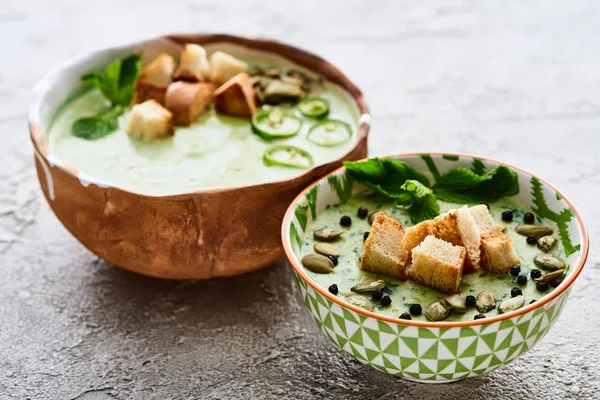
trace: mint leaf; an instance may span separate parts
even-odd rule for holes
[[[74,136],[88,140],[94,140],[105,136],[117,130],[118,126],[118,118],[124,111],[123,107],[117,106],[116,107],[92,117],[83,118],[74,122],[72,126],[72,132]]]
[[[424,186],[421,182],[414,180],[407,180],[401,187],[403,194],[403,198],[397,197],[398,204],[408,206],[407,211],[413,223],[417,223],[434,218],[439,215],[440,209],[436,197],[431,189]]]
[[[141,69],[141,53],[137,53],[124,58],[115,60],[106,67],[103,73],[90,73],[85,75],[81,78],[84,83],[92,86],[100,90],[107,99],[114,105],[128,106],[131,102],[137,78]]]
[[[116,104],[124,106],[128,106],[132,100],[136,82],[141,69],[141,61],[142,53],[140,52],[132,55],[121,60],[121,66],[118,85],[119,90]]]
[[[391,198],[402,197],[405,195],[405,191],[400,188],[407,180],[415,180],[429,187],[429,181],[424,175],[417,172],[413,166],[402,161],[395,160],[388,158],[374,158],[366,161],[352,162],[344,162],[348,174],[355,180]]]
[[[452,169],[439,178],[433,188],[437,197],[441,200],[458,203],[475,203],[490,202],[506,196],[511,196],[519,193],[518,176],[508,168],[504,166],[498,166],[489,172],[481,175],[467,169],[461,168]]]

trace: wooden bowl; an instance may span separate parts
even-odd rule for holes
[[[35,88],[28,115],[31,138],[34,146],[36,168],[42,190],[52,210],[67,229],[86,247],[96,255],[119,267],[150,276],[173,279],[204,279],[241,274],[264,267],[282,257],[283,253],[279,232],[286,209],[300,191],[321,176],[339,167],[343,160],[358,160],[367,156],[367,137],[370,125],[369,109],[360,90],[340,71],[327,61],[311,53],[277,41],[218,34],[185,34],[167,36],[93,52],[71,59],[46,75]],[[57,109],[80,83],[78,78],[83,74],[106,65],[117,57],[143,49],[145,63],[164,51],[177,56],[183,43],[196,43],[211,48],[224,45],[229,52],[254,50],[276,55],[323,76],[327,80],[344,88],[354,99],[361,115],[358,134],[354,146],[341,158],[313,168],[291,179],[248,186],[198,191],[191,193],[163,196],[144,195],[113,187],[84,174],[74,166],[60,161],[50,151],[45,130]]]

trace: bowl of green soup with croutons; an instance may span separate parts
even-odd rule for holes
[[[362,362],[381,371],[421,382],[447,382],[477,376],[507,364],[533,347],[548,331],[558,318],[566,302],[571,285],[580,273],[587,258],[589,241],[584,223],[571,202],[548,182],[519,168],[486,158],[460,154],[419,153],[345,162],[344,166],[306,188],[292,203],[285,216],[282,231],[284,249],[293,269],[305,304],[317,324],[333,343]]]
[[[216,34],[191,34],[166,36],[92,52],[72,59],[47,74],[36,87],[29,111],[29,121],[39,181],[51,208],[68,230],[91,251],[115,265],[149,276],[178,279],[202,279],[239,274],[261,268],[283,257],[278,231],[286,207],[303,187],[347,161],[366,157],[370,115],[361,91],[338,69],[319,56],[277,41]]]

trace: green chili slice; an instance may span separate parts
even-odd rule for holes
[[[352,137],[352,130],[349,124],[339,120],[328,119],[317,123],[310,128],[307,137],[308,140],[321,146],[326,146],[326,147],[338,145],[347,141]]]
[[[308,97],[297,104],[298,109],[304,116],[314,118],[318,118],[325,117],[329,113],[330,107],[328,101],[320,97]]]
[[[300,130],[302,126],[302,120],[290,113],[277,108],[262,108],[253,114],[251,123],[253,131],[264,139],[274,139],[291,137],[297,134]]]
[[[289,145],[276,145],[264,151],[263,160],[267,166],[282,166],[294,168],[306,169],[312,167],[314,162],[312,156],[306,151],[300,148]]]

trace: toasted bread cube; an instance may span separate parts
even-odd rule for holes
[[[456,246],[461,246],[465,248],[467,252],[464,268],[465,273],[476,271],[480,266],[480,253],[479,246],[481,233],[467,206],[450,211],[435,218],[432,222],[432,227],[431,234]]]
[[[221,85],[240,73],[247,72],[248,66],[246,63],[224,52],[217,51],[211,55],[210,59],[211,71],[211,81],[217,85]]]
[[[447,294],[459,293],[462,276],[463,267],[467,250],[461,246],[454,246],[450,243],[430,235],[424,239],[424,241],[412,250],[412,263],[407,269],[407,276],[411,279],[431,288],[433,288]]]
[[[239,117],[250,117],[256,110],[256,106],[254,92],[250,79],[247,73],[240,73],[228,81],[216,90],[214,94],[215,98],[215,108],[221,113],[228,115]]]
[[[180,56],[179,64],[174,75],[175,79],[180,79],[194,82],[207,81],[210,79],[211,67],[207,57],[206,49],[196,44],[186,44],[182,50]]]
[[[143,68],[136,83],[135,97],[134,104],[142,103],[148,100],[156,100],[159,104],[164,105],[165,101],[165,95],[167,87],[172,81],[172,77],[175,66],[175,61],[169,54],[162,54],[157,57],[149,64]]]
[[[405,230],[401,245],[402,249],[407,252],[408,258],[409,263],[412,257],[412,249],[418,246],[431,232],[431,221],[424,221],[414,226],[409,227]]]
[[[138,79],[136,86],[134,98],[134,104],[139,104],[149,100],[154,100],[160,104],[164,106],[165,102],[165,96],[167,88],[167,85],[158,84]]]
[[[495,231],[503,231],[507,228],[503,225],[497,224],[492,217],[487,206],[483,204],[470,207],[469,210],[480,230],[482,234]]]
[[[144,139],[157,139],[166,137],[173,134],[173,114],[154,100],[148,100],[142,103],[134,105],[131,109],[129,114],[127,126],[127,132],[132,135]]]
[[[381,212],[376,214],[368,237],[365,243],[360,266],[362,270],[386,275],[404,280],[406,276],[405,272],[408,255],[400,246],[403,234],[403,229],[402,224]]]
[[[482,234],[480,247],[481,251],[481,267],[486,271],[497,274],[503,274],[509,272],[511,266],[520,265],[520,260],[513,248],[512,243],[512,239],[503,233],[501,232],[496,231]]]
[[[193,83],[181,81],[177,81],[170,84],[167,89],[165,97],[165,106],[173,113],[175,126],[188,126],[194,123],[212,102],[212,98],[215,87],[212,83]]]
[[[168,86],[173,81],[172,77],[175,69],[175,61],[173,57],[164,53],[156,57],[151,63],[144,67],[140,73],[139,78],[141,80],[159,85]]]

